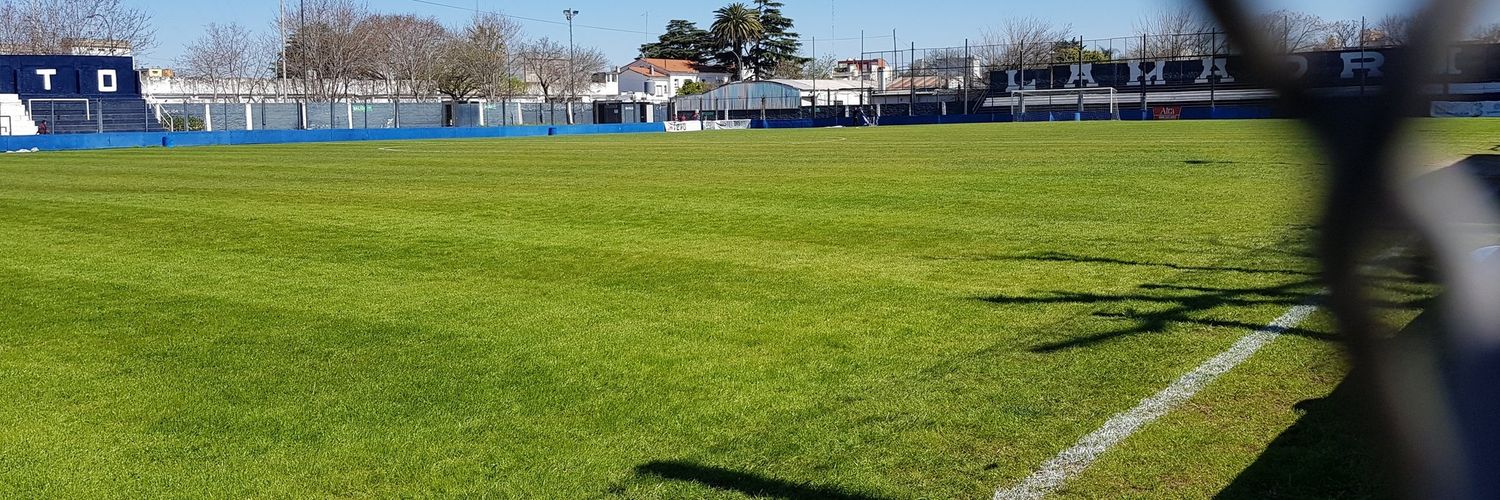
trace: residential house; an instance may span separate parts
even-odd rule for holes
[[[618,84],[621,94],[643,93],[650,97],[669,98],[676,95],[682,86],[690,82],[703,82],[715,86],[730,82],[730,73],[722,68],[703,66],[688,60],[643,58],[637,60],[622,68],[619,74]]]

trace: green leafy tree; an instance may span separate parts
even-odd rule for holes
[[[783,15],[781,9],[785,4],[775,0],[754,0],[754,4],[759,14],[759,20],[762,27],[762,34],[750,51],[749,60],[757,78],[772,78],[779,68],[804,66],[812,60],[799,55],[802,45],[798,34],[791,31],[794,25],[793,20]]]
[[[1083,42],[1076,40],[1066,40],[1054,42],[1052,54],[1054,63],[1063,64],[1077,64],[1081,57],[1083,63],[1099,63],[1112,61],[1115,57],[1114,51],[1107,49],[1089,49]]]
[[[748,65],[748,51],[764,36],[764,29],[760,20],[760,13],[744,4],[736,2],[715,11],[715,21],[709,30],[725,49],[731,58],[737,79],[743,79],[751,69]]]
[[[699,81],[691,81],[683,84],[679,89],[677,95],[680,96],[688,96],[705,94],[713,89],[709,84]]]
[[[659,37],[657,42],[642,45],[640,49],[640,57],[645,58],[678,59],[688,60],[703,64],[709,63],[716,50],[714,36],[709,32],[699,28],[694,22],[683,20],[670,20],[666,27],[666,31]]]

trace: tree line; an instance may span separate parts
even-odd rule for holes
[[[128,7],[120,0],[2,0],[0,4],[0,53],[21,54],[67,54],[77,43],[92,41],[122,42],[137,51],[145,51],[155,46],[155,32],[149,15],[143,10]]]
[[[986,69],[1045,66],[1055,64],[1104,62],[1121,58],[1160,60],[1231,53],[1233,47],[1216,21],[1193,9],[1181,8],[1160,11],[1146,16],[1135,23],[1132,37],[1119,40],[1121,47],[1087,46],[1070,25],[1056,23],[1032,17],[1008,19],[995,29],[983,31],[980,45],[971,49],[970,54]],[[1367,24],[1359,20],[1329,20],[1313,14],[1291,10],[1278,10],[1261,14],[1256,21],[1261,33],[1268,37],[1272,50],[1288,53],[1361,47],[1389,47],[1407,44],[1416,18],[1411,15],[1389,15]],[[913,71],[939,60],[960,60],[962,48],[930,51],[925,58],[912,62]],[[1476,30],[1468,39],[1479,42],[1500,43],[1500,22]]]
[[[822,59],[803,57],[800,53],[803,46],[800,35],[793,31],[794,21],[782,13],[783,3],[775,0],[753,0],[750,4],[732,3],[713,11],[713,24],[706,31],[692,21],[677,19],[669,21],[657,41],[640,46],[640,57],[688,60],[706,67],[716,67],[732,74],[735,80],[778,78],[801,78],[825,68],[830,72],[832,64]],[[700,87],[695,87],[686,93],[696,92]]]
[[[608,58],[594,47],[573,47],[546,37],[528,39],[519,23],[501,14],[479,12],[462,26],[449,26],[428,15],[375,13],[353,0],[304,0],[276,20],[268,30],[257,34],[236,24],[210,25],[187,47],[179,62],[188,76],[226,83],[236,78],[286,79],[294,83],[292,89],[316,100],[339,100],[356,94],[351,87],[359,82],[382,82],[386,95],[420,100],[437,94],[456,101],[475,99],[507,99],[537,91],[549,102],[575,100],[592,86],[596,74],[608,70]]]

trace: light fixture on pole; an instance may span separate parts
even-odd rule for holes
[[[569,64],[568,68],[569,84],[569,99],[567,105],[569,124],[573,124],[573,115],[571,101],[576,99],[577,84],[576,80],[575,59],[576,52],[575,48],[574,39],[573,21],[575,16],[581,13],[581,11],[566,8],[563,12],[569,27]]]

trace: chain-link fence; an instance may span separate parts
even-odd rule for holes
[[[595,102],[547,103],[499,102],[477,103],[352,101],[298,103],[182,102],[156,104],[150,108],[159,116],[163,127],[171,131],[368,129],[373,128],[492,127],[610,123]],[[642,121],[666,121],[666,105],[641,104],[652,107],[653,112],[630,114],[620,119],[630,123]]]
[[[1126,118],[1150,118],[1164,114],[1175,117],[1186,108],[1272,106],[1276,96],[1271,90],[1244,76],[1243,53],[1223,30],[1175,34],[1141,34],[1133,36],[1090,39],[1083,37],[1056,39],[1024,33],[998,37],[1018,40],[1013,42],[922,48],[911,42],[885,49],[863,51],[859,60],[843,61],[834,76],[870,88],[872,103],[891,104],[950,102],[947,113],[1009,113],[1020,107],[1015,92],[1115,87],[1119,106]],[[1272,32],[1267,48],[1312,78],[1324,78],[1321,68],[1338,66],[1347,73],[1350,61],[1381,61],[1404,50],[1386,40],[1366,39],[1363,29],[1355,37],[1296,37]],[[1037,111],[1085,110],[1086,99],[1075,94],[1048,99]],[[1362,94],[1377,84],[1364,78],[1381,72],[1359,71],[1359,80],[1331,82],[1321,86],[1359,87]],[[913,114],[940,114],[943,108],[912,108]],[[1096,108],[1108,108],[1107,103],[1095,99]]]
[[[301,130],[397,128],[543,126],[575,124],[658,122],[670,119],[667,104],[627,103],[626,112],[621,114],[619,102],[584,103],[492,102],[471,103],[411,102],[360,99],[329,102],[236,102],[225,100],[178,100],[174,102],[149,103],[140,99],[32,99],[26,103],[26,111],[40,134],[59,134],[158,131]],[[6,116],[0,123],[0,135],[28,133],[30,124],[14,124],[14,117]]]

